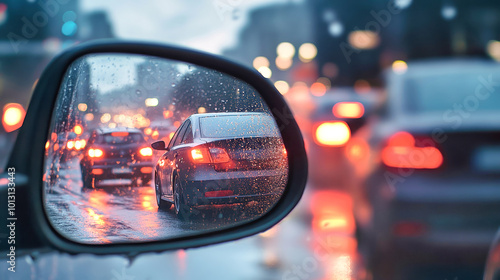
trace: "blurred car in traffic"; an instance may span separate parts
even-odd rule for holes
[[[346,157],[345,148],[350,140],[352,134],[365,124],[377,103],[377,93],[372,91],[361,94],[356,93],[353,88],[336,88],[319,97],[313,97],[313,102],[315,109],[310,112],[309,119],[310,125],[305,129],[304,136],[308,144],[307,149],[309,161],[309,179],[313,184],[318,185],[325,184],[337,186],[342,189],[346,189],[352,177],[352,172],[351,167]]]
[[[147,127],[144,130],[145,137],[147,142],[152,142],[162,140],[166,142],[169,142],[177,128],[173,125],[171,121],[167,120],[163,120],[161,121],[155,121],[153,122]]]
[[[359,130],[354,137],[366,145],[365,153],[368,160],[355,162],[359,165],[365,164],[365,172],[353,192],[355,203],[354,213],[356,220],[359,245],[376,279],[391,279],[390,274],[401,272],[410,275],[407,271],[423,265],[441,266],[458,264],[482,267],[487,255],[489,245],[500,222],[500,188],[500,99],[498,88],[500,77],[500,67],[496,62],[471,59],[455,60],[432,60],[409,63],[405,71],[390,71],[387,76],[387,100],[379,120]]]
[[[153,149],[166,151],[159,160],[155,168],[155,186],[157,203],[159,208],[166,209],[174,205],[175,212],[180,219],[186,219],[194,206],[242,203],[254,201],[265,204],[273,202],[283,190],[286,184],[288,167],[286,151],[277,127],[272,117],[264,113],[208,113],[204,114],[194,114],[184,121],[175,134],[166,148],[164,141],[158,141],[152,144]]]
[[[152,155],[152,150],[148,145],[141,131],[134,128],[98,128],[93,131],[82,154],[83,154],[80,163],[83,185],[84,188],[96,188],[96,181],[122,178],[131,179],[133,186],[151,181],[153,168]]]

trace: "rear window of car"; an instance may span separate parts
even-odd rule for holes
[[[102,144],[124,144],[141,143],[146,141],[142,135],[143,134],[138,133],[122,132],[110,132],[112,133],[107,133],[100,136],[98,142]]]
[[[500,81],[500,68],[490,72],[484,71],[478,71],[449,73],[431,76],[411,78],[406,80],[404,90],[405,94],[404,101],[404,106],[408,112],[415,113],[440,112],[451,110],[458,106],[462,107],[473,107],[475,111],[500,111],[500,94],[496,91],[492,91],[492,87],[496,86]]]
[[[233,115],[229,116],[204,117],[200,119],[200,126],[201,136],[204,138],[224,138],[247,137],[279,137],[278,129],[273,118],[267,115]]]

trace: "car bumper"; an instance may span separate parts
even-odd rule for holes
[[[485,261],[490,244],[500,223],[500,218],[497,214],[500,210],[500,191],[497,180],[468,180],[420,177],[416,175],[407,178],[389,191],[389,187],[382,183],[383,187],[374,187],[380,191],[372,194],[373,204],[370,234],[375,242],[377,247],[400,260],[407,260],[413,262],[419,262],[448,263],[453,260],[469,264],[479,264]]]
[[[93,165],[89,167],[89,172],[94,178],[103,180],[106,179],[110,179],[125,178],[123,179],[139,177],[147,178],[151,179],[153,172],[153,163],[135,163],[137,164],[121,165]]]
[[[326,147],[317,145],[313,143],[308,150],[307,153],[309,165],[308,175],[309,181],[315,185],[327,185],[342,189],[348,188],[349,183],[354,175],[354,171],[348,159],[345,157],[344,146],[338,147]]]
[[[287,174],[286,170],[260,170],[257,171],[212,172],[211,174],[205,174],[198,176],[189,177],[181,183],[186,204],[190,206],[213,205],[243,203],[252,201],[263,202],[273,202],[277,200],[283,192],[287,182]],[[226,191],[226,193],[217,193],[222,191]]]

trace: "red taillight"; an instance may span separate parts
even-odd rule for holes
[[[209,150],[212,160],[213,163],[225,163],[230,161],[230,158],[226,151],[227,150],[225,150],[221,148],[210,148]]]
[[[94,158],[99,158],[103,156],[104,154],[104,152],[100,149],[96,149],[98,148],[94,149],[92,148],[88,150],[88,153],[89,157]]]
[[[141,148],[139,151],[140,154],[145,157],[152,156],[153,154],[152,148],[148,147],[144,147],[146,148]]]
[[[404,221],[405,222],[400,222],[395,224],[393,227],[393,234],[400,237],[409,237],[422,235],[426,230],[426,226],[423,224],[418,222],[414,222]]]
[[[349,127],[345,122],[341,121],[334,122],[325,122],[320,124],[315,130],[314,134],[314,138],[315,142],[319,145],[326,146],[341,146],[347,143],[350,138],[351,133]]]
[[[103,170],[101,169],[93,169],[92,172],[92,174],[97,175],[101,175],[103,174]]]
[[[337,103],[333,106],[332,111],[335,117],[340,118],[360,118],[363,116],[364,112],[364,106],[359,102],[340,102],[338,103]]]
[[[140,169],[141,173],[148,174],[148,173],[152,173],[153,169],[152,167],[143,167]]]
[[[416,143],[414,136],[407,132],[398,132],[389,138],[387,145],[382,151],[382,160],[384,164],[390,167],[421,169],[435,169],[441,166],[443,162],[443,157],[439,149],[434,146],[434,142],[430,139],[426,139],[425,143]]]
[[[222,190],[218,191],[211,191],[205,192],[205,197],[220,197],[233,195],[233,191],[231,190]]]
[[[191,151],[191,157],[194,163],[226,163],[230,161],[230,158],[225,149],[221,148],[211,147],[213,148],[200,147],[196,147],[198,148],[193,148]]]
[[[112,131],[111,136],[116,137],[127,137],[129,134],[129,132],[113,132]]]
[[[205,148],[193,148],[191,151],[191,157],[194,163],[210,163],[211,161],[208,152],[209,151]]]

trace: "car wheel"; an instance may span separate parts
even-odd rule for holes
[[[90,189],[94,188],[93,181],[93,180],[92,176],[88,175],[85,169],[82,169],[82,181],[83,185],[82,188],[89,189]]]
[[[155,187],[156,201],[159,209],[161,210],[165,210],[170,208],[172,204],[172,203],[165,201],[161,199],[162,194],[161,191],[161,183],[158,177],[155,174]]]
[[[174,189],[174,206],[175,212],[178,218],[182,221],[186,221],[191,213],[191,209],[190,207],[186,205],[183,195],[182,195],[180,186],[178,181],[176,177],[174,177],[174,183],[173,181]]]

